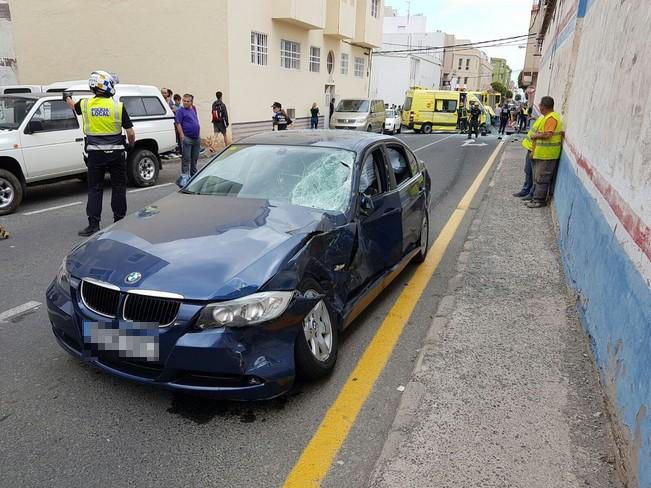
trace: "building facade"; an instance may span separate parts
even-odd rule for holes
[[[527,99],[533,101],[535,97],[535,89],[538,77],[538,69],[540,61],[542,49],[542,37],[541,30],[544,16],[542,13],[545,9],[541,9],[540,0],[533,0],[531,13],[529,33],[531,37],[529,38],[526,49],[525,61],[524,66],[518,77],[518,86],[525,91],[525,95]]]
[[[371,97],[383,99],[386,104],[403,105],[405,98],[405,93],[410,87],[419,86],[438,90],[441,77],[441,70],[443,63],[443,49],[433,49],[444,45],[444,34],[440,32],[426,32],[426,19],[423,15],[409,16],[397,16],[395,9],[385,8],[383,38],[381,50],[373,56],[373,67],[371,77]]]
[[[381,45],[383,0],[217,0],[193,3],[192,9],[186,9],[175,0],[158,0],[154,6],[151,2],[132,2],[113,5],[108,12],[105,3],[85,0],[63,0],[56,2],[43,2],[36,0],[12,0],[16,50],[20,65],[19,83],[47,84],[55,81],[84,78],[94,69],[104,69],[118,74],[122,82],[170,87],[175,93],[193,93],[202,125],[202,136],[211,134],[210,109],[216,91],[223,91],[235,138],[271,128],[271,105],[275,100],[281,102],[295,122],[295,127],[308,127],[309,108],[316,101],[327,120],[329,98],[368,97],[371,49]],[[98,34],[95,19],[108,17],[119,20],[119,29],[109,35]]]
[[[492,79],[493,68],[486,53],[470,46],[472,44],[470,40],[457,38],[454,35],[444,34],[445,43],[443,72],[441,84],[441,88],[454,90],[464,88],[470,91],[480,91],[489,90]]]
[[[505,87],[509,87],[511,80],[512,70],[508,65],[506,59],[500,58],[489,58],[493,69],[492,74],[492,82],[498,82],[502,83]]]
[[[615,451],[628,487],[651,487],[651,166],[648,161],[651,144],[651,89],[651,61],[648,57],[650,14],[647,0],[630,0],[624,8],[620,2],[578,0],[571,2],[548,1],[538,14],[541,19],[542,53],[535,94],[536,110],[542,96],[551,95],[555,101],[555,110],[563,116],[566,130],[554,194],[560,249],[568,283],[576,293],[576,303],[597,364],[618,446]]]
[[[0,85],[8,85],[17,83],[17,66],[14,45],[13,30],[10,7],[7,0],[0,0]]]

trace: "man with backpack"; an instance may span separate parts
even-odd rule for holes
[[[218,133],[222,134],[224,140],[224,144],[227,145],[227,129],[229,125],[228,113],[225,105],[222,100],[222,91],[216,91],[216,99],[212,105],[212,121],[215,135]]]

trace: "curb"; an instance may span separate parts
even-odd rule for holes
[[[408,381],[380,455],[376,462],[369,478],[368,486],[373,486],[380,473],[380,469],[386,460],[394,459],[397,455],[401,441],[405,438],[406,430],[414,424],[415,412],[425,391],[425,385],[414,379],[419,372],[427,370],[427,366],[423,364],[425,357],[438,344],[441,331],[446,327],[455,308],[456,302],[455,292],[463,286],[464,274],[474,246],[474,241],[481,226],[482,218],[487,209],[486,201],[491,194],[494,180],[504,161],[506,143],[502,147],[498,162],[488,180],[484,182],[487,186],[479,202],[473,207],[477,210],[466,235],[462,250],[457,259],[456,274],[448,280],[446,295],[441,298]]]

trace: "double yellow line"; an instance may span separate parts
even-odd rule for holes
[[[491,168],[503,144],[500,142],[454,211],[429,251],[426,261],[418,267],[412,278],[391,309],[343,387],[335,401],[327,412],[319,427],[285,481],[284,488],[295,488],[318,487],[331,467],[334,458],[346,439],[361,409],[371,392],[375,382],[383,370],[393,351],[394,347],[422,294],[441,261],[450,243],[470,206],[471,202]]]

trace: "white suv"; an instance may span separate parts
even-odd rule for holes
[[[18,93],[0,96],[0,215],[12,213],[18,208],[28,185],[35,183],[72,177],[83,177],[86,172],[84,157],[84,138],[81,117],[76,115],[63,100],[60,88],[46,93]],[[176,143],[173,113],[155,86],[127,85],[117,84],[115,98],[123,103],[133,123],[136,137],[135,147],[128,155],[127,174],[132,185],[141,187],[155,185],[162,164],[159,155],[174,150]],[[65,90],[71,92],[75,101],[93,96],[86,85],[67,86]]]

